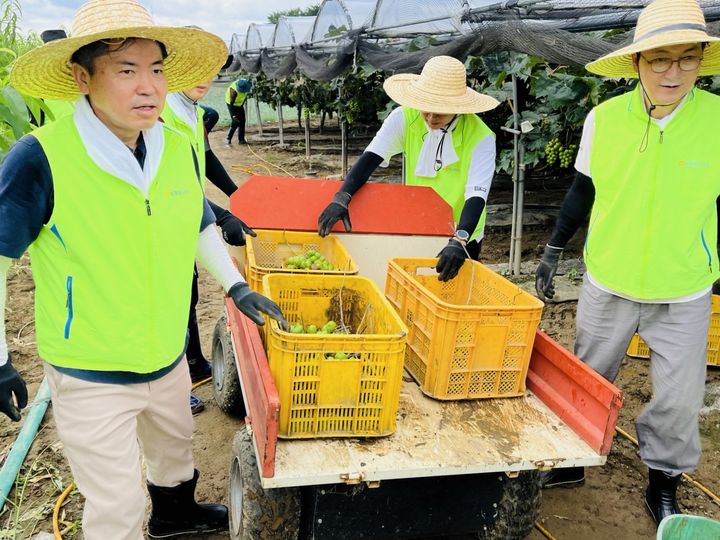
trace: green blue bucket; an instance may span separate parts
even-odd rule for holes
[[[666,517],[662,520],[657,531],[656,540],[720,540],[720,521],[698,516],[678,514]]]

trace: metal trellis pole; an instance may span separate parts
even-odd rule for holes
[[[254,100],[255,103],[256,115],[257,118],[258,132],[261,137],[263,133],[262,119],[260,111],[260,102],[257,96]]]
[[[516,263],[516,259],[519,255],[516,251],[516,216],[518,201],[519,160],[520,162],[519,149],[520,128],[518,105],[518,92],[517,77],[513,73],[512,78],[513,100],[513,138],[514,146],[513,155],[514,159],[513,176],[513,196],[512,209],[511,232],[510,257],[508,269],[514,275],[518,275],[515,273]],[[517,265],[519,268],[519,261]]]
[[[285,147],[284,138],[284,122],[282,105],[282,101],[279,96],[277,99],[277,115],[278,119],[279,139],[279,143],[281,147]]]
[[[525,166],[524,161],[525,148],[522,133],[518,136],[519,142],[519,150],[518,152],[519,166],[518,180],[516,184],[517,188],[517,207],[515,212],[516,216],[515,227],[515,246],[514,251],[515,259],[512,274],[515,276],[519,276],[521,272],[520,269],[522,253],[523,219]]]

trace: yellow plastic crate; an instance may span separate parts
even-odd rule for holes
[[[708,334],[707,353],[707,365],[714,366],[720,366],[720,295],[712,295],[711,314]],[[631,357],[646,358],[650,358],[650,351],[648,346],[637,333],[635,334],[631,341],[626,354]]]
[[[438,259],[424,258],[395,258],[389,262],[385,293],[409,328],[405,366],[425,394],[437,399],[448,400],[520,396],[525,392],[525,381],[536,330],[539,324],[543,307],[542,302],[478,262],[465,262],[456,278],[448,282],[440,282],[434,269]]]
[[[247,237],[245,264],[245,276],[250,288],[258,292],[262,292],[262,280],[264,276],[271,273],[294,274],[330,275],[357,274],[359,269],[341,242],[334,236],[320,237],[317,233],[267,230],[256,230],[257,237]],[[310,250],[315,250],[325,257],[332,265],[341,270],[286,269],[282,266],[289,257],[306,253]]]
[[[266,342],[269,363],[280,398],[279,436],[283,438],[368,437],[386,436],[394,433],[401,386],[407,329],[374,282],[366,278],[354,276],[328,276],[269,274],[263,278],[264,292],[280,306],[289,321],[320,325],[329,320],[348,325],[357,334],[295,334],[281,330],[275,320],[270,321]],[[339,360],[333,357],[337,352],[352,353],[352,358]]]

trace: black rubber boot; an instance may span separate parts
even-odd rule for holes
[[[556,468],[541,474],[541,482],[543,488],[547,489],[555,487],[567,487],[565,488],[577,487],[583,485],[585,481],[585,472],[584,467],[572,467],[568,468]]]
[[[646,507],[657,525],[667,516],[682,513],[677,504],[676,494],[681,475],[671,476],[660,470],[653,469],[649,469],[649,482],[645,499]]]
[[[208,533],[228,530],[229,526],[227,507],[221,504],[197,504],[194,495],[199,472],[195,469],[193,478],[174,487],[160,487],[148,483],[148,489],[152,504],[152,508],[148,524],[148,535],[153,538],[166,538],[186,534]]]

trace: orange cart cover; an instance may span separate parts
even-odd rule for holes
[[[392,184],[368,183],[357,192],[350,204],[350,215],[353,233],[405,235],[446,236],[453,234],[454,229],[452,211],[449,205],[430,188]],[[341,186],[341,181],[318,179],[306,179],[265,176],[252,176],[230,197],[230,208],[233,214],[239,217],[252,228],[300,231],[317,231],[317,218]],[[333,232],[345,232],[341,221],[334,226]]]

